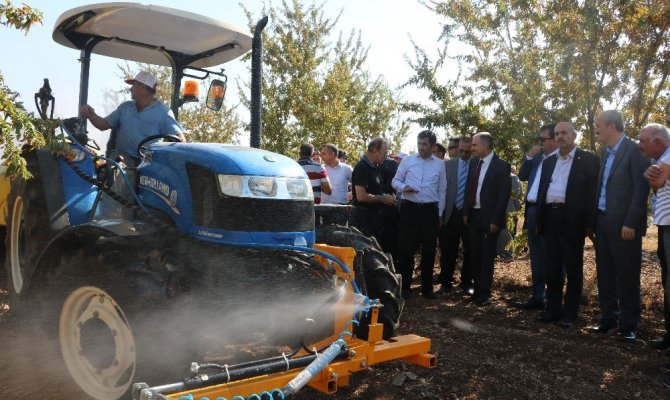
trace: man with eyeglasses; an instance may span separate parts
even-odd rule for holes
[[[524,228],[527,232],[531,271],[531,296],[529,300],[515,304],[516,307],[528,310],[543,309],[544,305],[546,277],[546,257],[543,243],[537,231],[538,209],[537,205],[539,184],[543,161],[557,150],[554,133],[554,124],[548,124],[541,127],[538,142],[529,151],[520,167],[518,176],[521,181],[527,182],[527,189],[524,216]]]
[[[463,258],[460,276],[460,286],[463,291],[471,295],[474,291],[474,284],[470,261],[471,256],[467,226],[463,223],[463,208],[465,200],[465,191],[471,155],[472,139],[468,137],[462,137],[458,145],[460,157],[451,159],[446,162],[447,188],[445,207],[442,218],[443,224],[440,230],[439,242],[440,248],[440,263],[441,271],[439,279],[441,285],[440,293],[449,293],[453,288],[454,276],[459,246],[462,242],[463,250]]]
[[[396,197],[391,194],[384,193],[384,181],[378,166],[385,160],[388,149],[388,142],[382,138],[375,138],[369,142],[366,153],[353,169],[352,177],[353,197],[352,201],[354,206],[352,213],[353,225],[367,236],[373,236],[382,241],[382,229],[383,225],[380,219],[380,210],[386,206],[396,207]]]
[[[455,137],[449,139],[447,147],[447,154],[450,159],[457,158],[459,157],[459,145],[461,138],[459,137]]]

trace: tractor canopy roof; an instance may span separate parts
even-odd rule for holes
[[[65,46],[81,50],[91,46],[94,53],[134,61],[159,65],[171,66],[171,59],[178,60],[181,65],[188,67],[205,68],[222,64],[243,55],[251,48],[252,36],[242,28],[208,17],[181,10],[166,7],[133,3],[101,3],[74,8],[64,13],[58,18],[53,33],[53,38],[56,42]]]

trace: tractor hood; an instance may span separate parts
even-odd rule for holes
[[[211,18],[181,10],[166,7],[133,3],[101,3],[74,8],[62,14],[56,22],[53,33],[53,40],[65,46],[77,49],[84,49],[92,38],[102,41],[94,47],[94,53],[117,58],[158,65],[171,66],[170,60],[165,56],[166,52],[187,60],[186,67],[206,68],[219,65],[243,55],[251,49],[252,37],[245,29]]]
[[[157,162],[164,165],[177,165],[194,164],[218,174],[249,175],[297,178],[307,178],[306,174],[302,167],[295,161],[285,156],[267,151],[248,147],[210,143],[157,143],[150,146],[149,157],[151,163]]]

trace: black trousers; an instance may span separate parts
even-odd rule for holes
[[[402,290],[410,290],[414,265],[414,255],[421,246],[421,260],[420,264],[422,293],[433,293],[432,281],[438,231],[438,208],[436,203],[419,204],[403,200],[400,207],[399,230],[399,271],[402,276]]]
[[[543,237],[547,263],[546,286],[547,312],[554,315],[558,315],[570,320],[575,320],[578,316],[579,306],[583,290],[583,255],[585,235],[585,231],[578,231],[567,229],[565,208],[547,204],[542,211],[546,217],[546,227]],[[566,277],[567,281],[564,297],[563,292]]]
[[[640,320],[641,305],[640,284],[642,238],[638,233],[633,240],[626,241],[621,238],[621,231],[622,227],[605,214],[599,214],[597,223],[595,247],[599,302],[601,314],[601,323],[609,326],[616,327],[618,322],[619,329],[636,331]]]
[[[440,260],[441,271],[439,280],[442,285],[447,285],[453,283],[460,242],[463,246],[463,259],[460,278],[462,287],[472,286],[471,256],[469,236],[467,227],[464,223],[462,210],[454,208],[447,223],[443,225],[439,232]]]
[[[667,276],[668,266],[665,249],[663,238],[665,230],[670,228],[670,226],[662,226],[658,226],[658,235],[657,254],[661,268],[661,274],[664,298],[664,324],[666,332],[665,335],[666,340],[670,340],[670,307],[668,303],[669,294],[667,290]]]
[[[472,256],[471,262],[475,291],[474,295],[479,298],[490,297],[493,280],[495,258],[497,254],[497,245],[498,233],[491,233],[489,224],[482,221],[480,210],[475,209],[471,209],[469,213],[468,224],[468,228],[470,240],[470,248]]]
[[[378,221],[380,230],[377,238],[378,238],[379,243],[385,253],[390,253],[393,259],[394,266],[398,266],[399,262],[398,235],[398,224],[399,214],[397,206],[391,206],[383,205],[379,210]]]

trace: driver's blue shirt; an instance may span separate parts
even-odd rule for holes
[[[144,138],[154,135],[177,135],[183,132],[181,127],[175,119],[171,110],[158,99],[138,113],[135,101],[131,100],[121,103],[119,107],[106,117],[104,118],[110,126],[117,131],[115,150],[138,158],[137,146]]]

